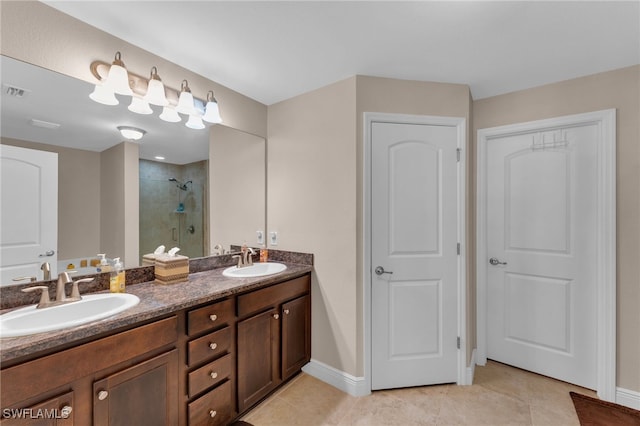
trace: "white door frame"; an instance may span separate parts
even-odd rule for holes
[[[457,193],[458,202],[457,223],[458,240],[461,245],[461,251],[458,257],[458,335],[460,339],[460,348],[458,352],[458,376],[457,385],[467,384],[466,363],[467,344],[466,325],[466,246],[465,205],[466,190],[465,186],[466,172],[466,118],[399,114],[365,112],[363,118],[363,142],[364,146],[363,173],[363,225],[362,229],[363,241],[363,268],[362,272],[363,296],[363,313],[364,333],[363,337],[364,359],[364,377],[366,392],[371,393],[371,345],[372,337],[371,316],[372,294],[371,290],[372,276],[371,253],[371,161],[372,157],[371,136],[371,126],[373,122],[431,125],[455,126],[457,130],[457,148],[461,150],[460,160],[457,169],[458,178]]]
[[[600,133],[597,150],[597,202],[598,208],[596,213],[597,277],[597,330],[596,334],[597,346],[597,393],[600,399],[608,401],[615,401],[616,389],[616,126],[616,109],[605,110],[477,130],[477,209],[476,222],[477,230],[476,265],[477,295],[477,361],[479,365],[485,365],[487,358],[487,285],[486,281],[487,271],[487,193],[486,189],[487,175],[487,142],[492,139],[537,130],[543,131],[566,126],[597,125]]]

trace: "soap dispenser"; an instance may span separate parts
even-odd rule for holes
[[[113,293],[125,293],[125,275],[124,266],[120,259],[121,258],[114,258],[114,263],[113,267],[111,271],[110,280],[110,291]]]
[[[106,257],[106,254],[98,254],[96,255],[100,258],[100,262],[97,267],[97,272],[100,273],[105,272],[109,272],[111,271],[111,267]]]

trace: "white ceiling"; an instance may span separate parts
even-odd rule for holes
[[[551,1],[471,2],[449,1],[280,1],[57,1],[44,1],[55,8],[267,105],[301,94],[356,74],[416,80],[468,84],[474,99],[482,98],[640,63],[640,1]]]
[[[48,1],[44,3],[267,105],[275,103],[357,74],[426,81],[469,84],[474,99],[482,98],[640,63],[640,0],[622,2],[542,2],[524,1],[498,2],[300,1]],[[170,163],[183,164],[208,158],[208,131],[187,129],[184,125],[164,122],[157,118],[159,110],[150,117],[127,112],[124,96],[118,107],[106,107],[88,100],[93,86],[85,82],[2,57],[2,82],[32,90],[28,97],[18,100],[2,95],[2,136],[98,151],[122,142],[115,125],[130,125],[148,130],[140,146],[140,158],[149,159],[162,154]],[[27,124],[31,118],[61,123],[58,130],[35,128]],[[224,105],[221,101],[221,112],[224,118]]]

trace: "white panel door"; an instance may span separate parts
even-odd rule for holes
[[[0,144],[0,195],[1,199],[0,226],[0,284],[12,283],[13,278],[28,276],[34,276],[41,281],[44,275],[39,266],[44,262],[50,262],[52,275],[55,276],[57,267],[57,244],[58,154]]]
[[[487,299],[487,356],[492,359],[592,389],[596,389],[596,279],[597,143],[599,132],[598,125],[590,124],[547,131],[535,131],[492,139],[487,142]]]
[[[372,273],[372,389],[393,388],[452,382],[457,381],[457,240],[457,130],[455,126],[444,126],[372,122],[371,132],[371,204],[371,263],[373,268],[379,267],[385,270]]]

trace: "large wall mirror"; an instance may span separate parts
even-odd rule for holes
[[[181,247],[181,253],[193,257],[207,256],[214,253],[213,247],[219,243],[228,249],[230,244],[246,243],[255,245],[257,232],[265,230],[265,163],[266,142],[263,138],[221,125],[208,126],[201,130],[188,129],[183,123],[168,123],[157,118],[162,108],[152,106],[154,114],[142,115],[128,111],[129,98],[122,97],[118,106],[105,106],[88,99],[94,87],[86,82],[0,55],[2,74],[1,144],[57,153],[58,173],[56,264],[58,271],[72,263],[76,270],[91,273],[90,262],[100,253],[107,252],[108,258],[121,255],[108,250],[114,246],[107,226],[124,226],[125,221],[138,221],[137,254],[126,266],[138,266],[141,256],[160,245]],[[104,197],[119,179],[126,185],[139,185],[139,198],[135,201],[139,217],[119,217],[127,210],[113,207],[114,196]],[[147,134],[138,142],[125,141],[118,131],[117,126],[131,126],[145,130]],[[47,258],[36,258],[30,262],[33,274],[42,279],[41,264]],[[1,183],[19,187],[20,181],[10,176]],[[138,156],[132,163],[130,158],[124,166],[119,153]],[[0,285],[13,284],[8,273],[1,276]],[[22,206],[3,203],[0,208],[18,210]],[[5,250],[6,241],[0,241],[0,250]],[[87,260],[87,270],[83,269],[82,260]],[[135,173],[125,169],[133,164]]]

